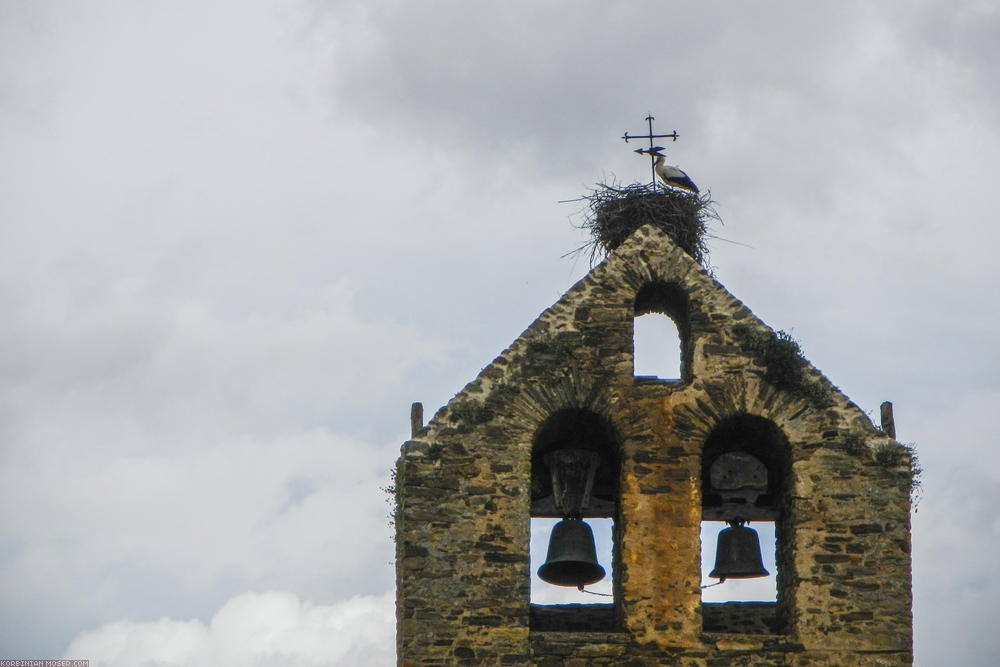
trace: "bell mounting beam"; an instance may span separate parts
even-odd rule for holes
[[[673,131],[669,134],[664,134],[658,135],[654,134],[652,122],[655,118],[649,113],[645,119],[648,124],[649,131],[647,135],[631,135],[626,131],[622,138],[627,143],[631,140],[647,139],[649,142],[649,147],[636,149],[634,152],[641,154],[648,154],[650,158],[652,182],[652,187],[656,189],[655,159],[663,155],[659,152],[665,149],[661,146],[655,146],[653,140],[661,138],[669,138],[676,141],[679,136],[677,132]]]

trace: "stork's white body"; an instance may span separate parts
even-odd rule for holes
[[[664,164],[664,158],[661,154],[656,160],[654,166],[654,170],[667,186],[697,193],[699,192],[698,188],[687,175],[687,174],[677,167]]]

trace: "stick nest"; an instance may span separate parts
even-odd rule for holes
[[[595,189],[580,199],[588,202],[589,208],[580,227],[590,231],[593,239],[576,251],[589,251],[592,266],[606,257],[638,229],[647,224],[653,224],[664,232],[702,266],[706,266],[708,250],[705,240],[709,221],[721,221],[714,207],[710,192],[698,194],[669,189],[659,189],[646,184],[634,184],[621,186],[598,183]]]

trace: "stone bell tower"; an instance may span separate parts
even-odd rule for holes
[[[892,666],[912,664],[910,526],[911,454],[799,355],[796,345],[766,326],[657,227],[642,226],[541,316],[425,425],[416,420],[412,439],[403,445],[396,473],[397,652],[400,665],[711,665]],[[529,578],[540,564],[529,557],[530,524],[535,517],[611,522],[611,554],[604,567],[613,595],[609,604],[532,605]],[[774,601],[703,603],[700,529],[703,522],[729,522],[732,527],[774,525]],[[633,366],[633,321],[645,313],[663,313],[676,324],[680,339],[680,378],[665,379],[636,376]],[[726,569],[731,577],[752,576],[737,569]]]

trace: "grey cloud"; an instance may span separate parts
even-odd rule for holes
[[[597,179],[644,180],[648,168],[619,137],[643,129],[647,111],[682,137],[667,153],[717,198],[723,219],[710,255],[718,278],[768,323],[796,334],[808,356],[865,409],[895,400],[901,438],[916,443],[927,471],[925,496],[914,524],[918,664],[941,664],[962,645],[970,662],[997,650],[992,634],[952,620],[996,597],[996,581],[955,574],[948,554],[981,551],[995,531],[962,497],[992,498],[996,479],[961,471],[989,468],[993,455],[989,402],[996,393],[995,218],[991,193],[1000,149],[995,72],[997,11],[982,3],[802,6],[777,2],[725,8],[704,3],[634,4],[307,3],[260,0],[233,11],[221,3],[129,5],[3,5],[0,26],[0,363],[0,434],[4,492],[0,514],[1,654],[56,653],[86,628],[107,647],[138,640],[133,657],[172,659],[157,632],[200,646],[214,614],[245,591],[273,589],[349,612],[348,595],[379,596],[392,585],[384,486],[414,399],[430,413],[445,402],[587,270],[586,261],[559,258],[585,240],[572,226],[573,199]]]

